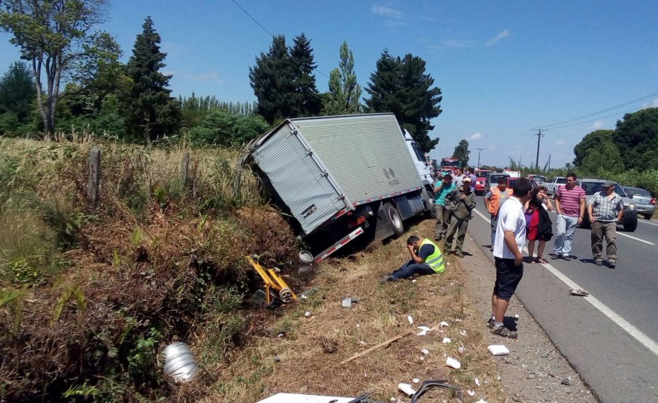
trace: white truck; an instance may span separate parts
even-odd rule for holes
[[[559,186],[567,184],[566,183],[566,177],[560,176],[556,176],[558,177],[554,177],[551,181],[546,182],[538,183],[538,185],[543,186],[545,186],[547,190],[546,193],[549,195],[555,195]]]
[[[252,143],[243,159],[259,177],[266,193],[288,221],[298,236],[309,248],[313,258],[306,262],[316,264],[370,229],[375,240],[404,234],[403,221],[417,215],[435,216],[434,210],[431,173],[420,150],[409,134],[402,131],[394,115],[388,113],[288,119]]]

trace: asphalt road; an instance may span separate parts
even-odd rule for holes
[[[525,274],[516,295],[559,349],[571,363],[601,402],[658,402],[658,222],[640,219],[637,230],[631,233],[619,228],[617,240],[618,252],[617,268],[597,267],[592,260],[589,229],[577,229],[571,254],[576,257],[572,261],[552,260],[547,255],[552,252],[553,241],[548,242],[544,254],[550,264],[525,264]],[[482,247],[487,255],[493,259],[488,249],[490,238],[489,215],[485,210],[482,198],[477,197],[477,212],[468,227],[469,235]],[[586,297],[570,296],[569,290],[577,286],[591,293]],[[523,322],[518,322],[519,337],[523,337]],[[551,212],[551,217],[554,223],[556,215]]]

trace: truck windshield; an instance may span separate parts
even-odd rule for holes
[[[422,152],[417,142],[413,141],[411,144],[415,154],[418,160],[422,162],[426,162],[426,161]]]

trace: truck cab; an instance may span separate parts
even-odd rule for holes
[[[402,130],[405,143],[414,163],[419,176],[425,186],[433,187],[433,177],[431,167],[427,162],[419,144],[415,141],[407,130]]]

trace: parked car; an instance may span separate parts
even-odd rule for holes
[[[508,178],[507,179],[507,188],[512,189],[514,185],[517,180],[521,179],[522,178],[514,177],[510,177]],[[531,185],[532,189],[533,190],[537,188],[538,188],[538,184],[534,180],[530,180]]]
[[[484,170],[476,169],[475,172],[476,177],[475,190],[475,194],[478,195],[483,195],[484,193],[485,183],[488,175],[494,171],[488,170]]]
[[[527,178],[536,182],[539,184],[539,183],[543,183],[547,181],[546,177],[542,175],[532,174],[531,174],[527,176]]]
[[[497,173],[493,172],[489,174],[488,175],[484,183],[483,194],[486,195],[489,191],[491,187],[496,187],[498,183],[498,179],[501,177],[509,178],[510,176],[506,173]]]
[[[557,190],[559,186],[567,184],[566,183],[566,177],[560,176],[556,177],[554,177],[551,181],[547,182],[540,183],[540,185],[542,185],[546,187],[546,193],[549,195],[554,195]]]
[[[636,230],[638,223],[638,212],[636,208],[636,204],[629,198],[623,188],[619,184],[615,183],[614,187],[614,191],[621,196],[624,206],[624,211],[621,224],[624,228],[625,231],[632,232]],[[587,179],[578,179],[577,184],[585,190],[586,197],[587,203],[595,193],[601,191],[601,188],[605,180],[601,179]],[[582,228],[589,228],[591,225],[590,217],[586,213],[584,219],[581,225]]]
[[[632,187],[628,187],[624,186],[623,188],[628,196],[635,203],[638,214],[643,215],[645,219],[649,220],[653,215],[655,211],[655,199],[650,192],[644,189]]]

